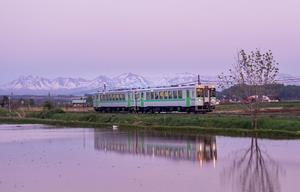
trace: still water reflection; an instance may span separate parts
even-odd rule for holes
[[[268,153],[267,151],[262,150],[256,137],[251,138],[251,142],[247,148],[237,151],[232,155],[232,159],[229,167],[225,168],[223,171],[222,178],[230,183],[235,184],[238,190],[241,191],[270,192],[279,192],[281,188],[279,179],[283,174],[284,170],[281,168],[280,164],[273,159]]]
[[[96,191],[189,191],[238,192],[242,191],[259,192],[299,191],[300,185],[298,181],[300,170],[299,140],[265,140],[254,138],[237,138],[199,135],[185,136],[164,133],[139,131],[121,132],[109,130],[83,129],[79,128],[73,129],[56,128],[39,125],[0,125],[0,191],[10,192],[61,191],[87,191],[91,192]]]
[[[104,134],[96,131],[95,134],[95,149],[100,150],[118,152],[116,153],[125,154],[140,155],[144,156],[159,157],[175,160],[180,160],[199,161],[202,166],[203,161],[213,161],[215,165],[217,157],[216,138],[215,136],[188,136],[164,135],[157,133],[151,132],[131,131],[124,134],[112,132]]]

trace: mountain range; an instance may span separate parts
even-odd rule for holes
[[[110,77],[103,75],[101,75],[93,79],[75,78],[60,77],[53,79],[43,77],[28,75],[30,76],[22,76],[6,84],[0,85],[0,94],[8,94],[12,93],[17,94],[21,94],[44,95],[49,93],[54,94],[67,94],[82,95],[86,93],[92,93],[103,89],[104,85],[106,85],[107,89],[122,88],[133,88],[142,87],[165,86],[186,83],[196,82],[198,78],[197,74],[190,73],[184,72],[186,73],[177,73],[177,74],[146,77],[137,74],[131,73],[124,73],[114,77]],[[208,83],[212,83],[216,84],[217,80],[217,76],[201,76],[201,82]],[[282,73],[282,77],[286,78],[291,77],[288,75]]]
[[[101,75],[93,79],[75,78],[60,77],[53,79],[43,77],[28,75],[30,76],[22,76],[6,84],[0,85],[0,94],[10,94],[11,92],[15,94],[48,94],[49,92],[53,94],[81,94],[93,92],[104,89],[103,88],[106,84],[107,89],[120,88],[126,88],[147,87],[167,85],[176,84],[187,82],[195,81],[197,79],[197,75],[189,73],[173,74],[175,75],[152,78],[147,78],[143,76],[132,73],[124,73],[114,77],[110,77],[103,75]]]

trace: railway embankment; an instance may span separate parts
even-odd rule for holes
[[[300,138],[300,117],[297,112],[294,114],[290,112],[286,113],[263,113],[258,116],[258,129],[254,131],[251,127],[251,120],[247,114],[243,113],[228,114],[224,113],[196,114],[140,114],[116,113],[75,112],[65,112],[62,110],[53,110],[36,112],[18,112],[10,113],[2,109],[0,112],[0,123],[19,123],[46,124],[58,126],[75,127],[111,128],[113,124],[116,125],[121,129],[138,129],[171,132],[175,131],[185,134],[193,134],[197,133],[202,134],[211,134],[237,136],[247,136],[258,135],[259,137],[270,138]]]

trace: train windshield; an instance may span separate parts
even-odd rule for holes
[[[196,97],[203,97],[204,96],[204,92],[203,88],[197,88],[196,91]]]
[[[216,89],[215,88],[211,88],[210,92],[211,90],[210,96],[212,97],[216,97]]]

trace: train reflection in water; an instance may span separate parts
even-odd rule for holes
[[[213,162],[215,166],[217,158],[216,137],[214,136],[188,136],[164,135],[160,133],[150,132],[144,132],[134,131],[126,133],[118,132],[99,132],[95,131],[95,149],[99,150],[116,152],[122,154],[129,154],[136,155],[157,157],[161,157],[174,160],[183,160],[196,161],[200,162],[200,166],[204,162]]]

